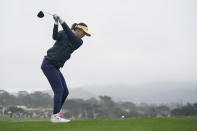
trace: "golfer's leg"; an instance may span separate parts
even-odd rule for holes
[[[64,89],[64,91],[62,99],[61,107],[61,109],[69,93],[66,82],[64,78],[64,77],[60,71],[59,74],[61,79],[62,85]]]
[[[49,82],[51,86],[54,93],[54,105],[53,114],[55,114],[59,112],[60,112],[62,102],[62,98],[64,91],[64,89],[62,85],[61,80],[59,73],[59,70],[55,68],[50,68],[49,70],[45,70],[43,71]]]

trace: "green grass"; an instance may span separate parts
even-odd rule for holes
[[[178,117],[176,118],[173,117],[169,118],[144,118],[122,119],[115,119],[93,120],[74,120],[69,123],[50,123],[49,120],[43,119],[20,119],[0,118],[0,131],[197,131],[197,118],[187,117],[189,118],[183,117]]]

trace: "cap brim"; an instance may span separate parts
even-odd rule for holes
[[[91,34],[86,30],[82,29],[86,36],[91,36]]]
[[[85,31],[85,35],[89,37],[91,36],[91,34],[86,32]]]
[[[80,27],[78,25],[78,28],[82,30],[85,34],[87,36],[91,36],[91,35],[88,31],[88,29],[85,29],[88,27],[84,28],[82,27],[84,26]]]

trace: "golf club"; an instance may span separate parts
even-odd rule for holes
[[[40,11],[37,15],[39,18],[43,18],[45,16],[44,13],[49,15],[54,16],[52,14],[44,11]]]

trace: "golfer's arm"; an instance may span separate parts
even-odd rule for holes
[[[58,40],[59,37],[58,32],[58,24],[54,24],[53,33],[52,37],[54,40]]]
[[[81,42],[80,38],[77,37],[68,26],[64,21],[61,25],[63,29],[71,40],[77,42]]]

